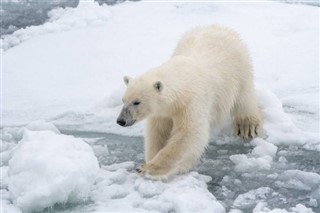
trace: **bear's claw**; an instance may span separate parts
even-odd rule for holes
[[[259,134],[259,127],[260,129],[259,125],[253,125],[249,126],[238,126],[238,129],[236,130],[237,134],[237,136],[239,136],[245,139],[251,139],[257,137]]]
[[[260,135],[261,133],[261,124],[262,122],[259,116],[250,116],[252,117],[243,118],[239,118],[235,120],[235,131],[234,131],[236,135],[241,137],[245,139],[251,139],[256,137]]]
[[[167,180],[168,178],[168,170],[163,168],[161,168],[153,164],[145,164],[136,168],[136,172],[140,175],[145,177],[149,179],[156,180]]]
[[[140,168],[136,168],[136,172],[138,173],[142,173],[142,170]]]

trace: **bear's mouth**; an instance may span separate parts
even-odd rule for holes
[[[128,127],[133,125],[136,121],[137,120],[133,120],[129,122],[125,122],[127,123],[123,126],[125,127]]]

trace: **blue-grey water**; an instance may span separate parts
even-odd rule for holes
[[[252,148],[248,144],[242,143],[227,145],[217,145],[211,142],[208,148],[196,169],[199,173],[211,176],[212,180],[208,184],[208,189],[225,207],[228,211],[233,208],[240,209],[244,212],[251,212],[259,200],[267,203],[270,209],[277,208],[284,208],[288,210],[300,203],[314,210],[314,212],[320,212],[320,208],[319,203],[315,205],[310,199],[317,196],[313,194],[312,190],[300,189],[283,185],[279,185],[278,177],[286,170],[298,170],[320,174],[320,157],[319,152],[306,150],[296,146],[279,146],[278,151],[270,170],[260,170],[244,173],[235,172],[233,162],[228,158],[232,155],[239,154],[247,154],[251,152]],[[91,138],[99,138],[90,144],[95,147],[95,153],[101,165],[107,165],[129,161],[135,161],[137,165],[141,164],[144,160],[143,149],[143,137],[128,137],[111,134],[84,132],[69,132],[62,132],[86,139]],[[239,195],[243,195],[247,192],[258,189],[255,199],[240,203],[235,201]],[[286,162],[279,163],[279,158],[286,159]],[[106,152],[103,151],[105,146],[107,146]],[[320,194],[316,200],[319,202]],[[97,148],[101,146],[101,149]]]
[[[9,0],[3,1],[1,0],[0,19],[0,36],[6,35],[10,34],[19,29],[24,28],[31,26],[40,25],[46,22],[49,18],[48,12],[53,9],[57,8],[76,7],[79,5],[79,0],[17,0]],[[114,5],[125,1],[127,0],[94,0],[101,5],[104,4],[110,5]],[[131,1],[140,1],[138,0],[128,0]]]

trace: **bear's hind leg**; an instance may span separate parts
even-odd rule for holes
[[[171,119],[167,118],[159,117],[152,117],[154,118],[149,118],[147,121],[147,127],[145,135],[145,161],[147,162],[151,161],[156,154],[166,145],[172,129],[173,124]]]
[[[252,91],[251,93],[246,93],[246,95],[240,96],[235,104],[233,113],[234,115],[234,119],[233,123],[234,127],[234,131],[235,135],[239,136],[246,139],[253,138],[261,134],[262,128],[263,123],[260,109],[257,104],[256,98]]]

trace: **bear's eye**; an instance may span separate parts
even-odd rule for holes
[[[137,106],[140,105],[141,102],[139,101],[135,101],[134,100],[133,105]]]

